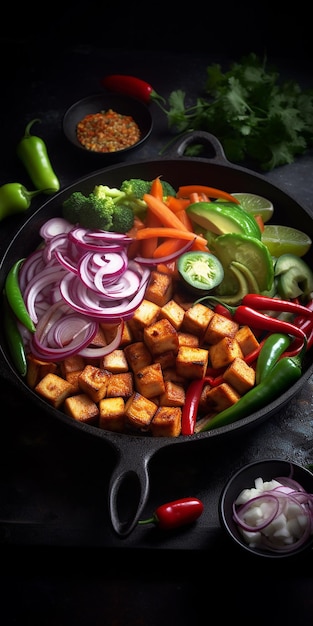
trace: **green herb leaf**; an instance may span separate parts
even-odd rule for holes
[[[296,82],[291,80],[281,83],[278,71],[272,68],[267,68],[265,58],[262,62],[252,53],[240,61],[231,65],[229,71],[223,72],[219,64],[213,64],[207,68],[206,82],[202,89],[206,97],[197,98],[195,105],[186,106],[185,101],[186,93],[181,90],[173,91],[169,97],[169,108],[166,112],[169,127],[179,133],[198,129],[207,131],[215,135],[221,141],[227,158],[235,162],[250,161],[262,170],[270,170],[280,165],[293,162],[296,156],[302,154],[313,145],[313,90],[302,90]],[[189,154],[197,153],[199,147],[193,148],[188,146]]]

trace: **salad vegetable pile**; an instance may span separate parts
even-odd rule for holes
[[[86,196],[76,190],[66,198],[58,216],[48,220],[40,229],[41,245],[26,258],[17,261],[7,274],[4,292],[4,309],[8,348],[17,370],[34,392],[72,418],[104,429],[153,436],[177,437],[215,429],[240,419],[267,405],[301,377],[304,357],[313,343],[313,273],[302,250],[274,257],[263,240],[264,220],[254,209],[245,210],[234,193],[204,185],[184,185],[175,190],[170,183],[157,176],[152,182],[135,179],[124,181],[118,190],[100,184]]]

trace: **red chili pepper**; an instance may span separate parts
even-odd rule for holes
[[[270,310],[275,311],[288,312],[293,313],[299,315],[301,314],[307,317],[313,317],[313,311],[309,307],[302,305],[296,301],[288,300],[282,300],[277,298],[273,298],[259,294],[249,293],[244,296],[242,300],[241,304],[255,309],[262,310]]]
[[[236,321],[240,324],[247,324],[256,328],[273,332],[281,332],[292,335],[306,341],[306,334],[301,328],[291,323],[262,313],[250,307],[242,305],[240,305],[234,310],[233,317],[234,321]]]
[[[158,507],[155,511],[152,517],[144,520],[140,520],[138,524],[144,524],[153,523],[163,530],[167,530],[174,529],[187,524],[190,524],[196,520],[202,513],[204,508],[203,504],[199,499],[191,497],[184,498],[169,502]]]
[[[103,86],[111,91],[131,96],[140,100],[148,104],[151,100],[155,100],[165,102],[165,101],[153,88],[149,83],[139,78],[129,75],[114,74],[105,76],[101,81],[102,86]]]
[[[181,435],[192,435],[194,432],[195,423],[196,421],[201,394],[205,381],[204,377],[201,379],[196,379],[191,382],[187,390],[185,399],[185,403],[182,410],[182,422]]]
[[[228,308],[227,307],[220,303],[217,303],[214,308],[214,312],[218,314],[222,315],[228,319],[232,319],[232,316]]]

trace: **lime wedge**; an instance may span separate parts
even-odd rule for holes
[[[281,225],[265,224],[261,239],[262,243],[267,247],[271,255],[277,257],[287,253],[296,255],[296,256],[301,257],[305,255],[311,247],[312,241],[308,235],[302,231],[289,226]]]
[[[247,212],[253,215],[261,215],[264,224],[268,222],[273,216],[274,208],[272,202],[268,199],[259,195],[251,193],[243,192],[239,192],[230,194],[240,202],[240,206]]]

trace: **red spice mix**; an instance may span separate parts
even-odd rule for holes
[[[77,138],[82,145],[89,150],[103,153],[114,152],[124,149],[138,142],[140,138],[140,130],[137,124],[131,116],[120,114],[111,109],[107,109],[109,110],[87,115],[77,124]]]

